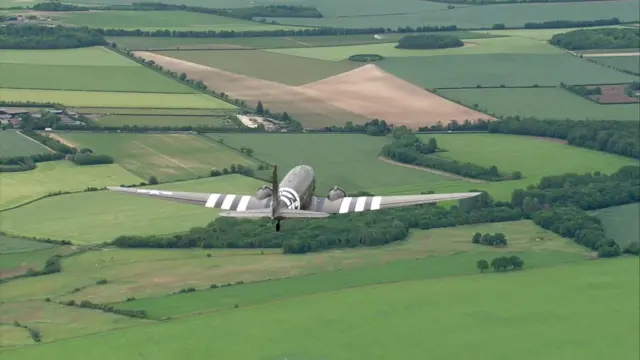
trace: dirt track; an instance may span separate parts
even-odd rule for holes
[[[383,119],[395,125],[404,125],[413,128],[425,125],[434,125],[439,121],[445,124],[454,119],[460,121],[494,118],[458,104],[431,93],[413,84],[384,71],[374,64],[368,64],[354,70],[298,87],[304,90],[310,95],[323,99],[329,103],[355,113],[371,118]]]
[[[309,95],[304,91],[291,86],[241,75],[194,63],[165,56],[149,52],[140,51],[134,53],[137,57],[142,57],[148,60],[152,60],[163,67],[178,73],[184,72],[192,79],[201,81],[218,92],[224,92],[231,97],[247,101],[250,105],[255,106],[259,100],[269,109],[274,112],[281,112],[286,111],[300,121],[307,127],[320,127],[330,125],[344,125],[348,120],[357,123],[363,123],[369,120],[365,117],[345,110],[327,103],[323,100]]]
[[[607,53],[587,54],[582,54],[583,57],[615,57],[634,56],[640,56],[640,52],[627,52],[617,53],[613,52],[611,53]]]

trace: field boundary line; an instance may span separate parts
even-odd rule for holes
[[[27,139],[36,143],[42,147],[53,153],[55,153],[57,152],[47,146],[24,134],[19,130],[16,131],[16,132]]]
[[[382,161],[393,165],[411,168],[424,171],[443,176],[474,183],[490,183],[484,180],[476,179],[469,178],[454,174],[421,166],[406,164],[392,160],[383,156],[379,156],[378,159]]]
[[[196,175],[200,177],[200,175],[190,168],[167,156],[141,143],[136,141],[131,142],[139,145],[153,152],[175,164],[184,168]]]

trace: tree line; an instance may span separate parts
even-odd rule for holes
[[[477,232],[473,235],[472,240],[472,244],[478,244],[491,246],[502,247],[507,247],[507,241],[506,236],[502,233],[498,233],[492,234],[488,233],[482,234]]]
[[[499,120],[490,122],[487,130],[491,133],[498,133],[547,137],[567,140],[570,145],[592,149],[633,158],[640,159],[640,130],[636,122],[630,121],[610,121],[604,120],[600,121],[568,120],[541,120],[534,117],[523,118],[516,116],[514,117],[505,117]]]
[[[587,98],[589,98],[589,96],[598,95],[602,95],[602,91],[601,87],[598,86],[594,87],[586,87],[582,85],[567,85],[563,83],[561,83],[561,87],[562,87],[580,96]]]
[[[600,29],[581,29],[553,35],[550,41],[551,44],[565,49],[572,50],[601,49],[615,49],[640,48],[640,34],[637,28],[602,28]]]
[[[66,155],[62,153],[55,153],[49,152],[47,153],[38,154],[26,156],[0,157],[0,172],[19,172],[32,170],[36,168],[36,163],[43,162],[60,160],[64,159]]]
[[[524,262],[520,257],[513,255],[508,257],[506,256],[497,257],[493,259],[490,264],[486,259],[481,259],[476,262],[476,267],[482,272],[487,271],[490,267],[497,272],[501,272],[509,270],[513,270],[522,269]]]
[[[400,39],[395,47],[401,49],[435,49],[461,47],[465,44],[456,36],[450,35],[430,34],[428,35],[407,35]]]
[[[275,232],[268,221],[227,218],[219,218],[202,227],[196,227],[184,233],[167,236],[119,236],[110,243],[116,246],[129,248],[282,248],[284,253],[295,254],[320,251],[327,249],[382,245],[406,239],[409,229],[424,229],[450,227],[463,225],[529,219],[557,234],[574,239],[578,243],[598,252],[602,257],[619,255],[622,251],[615,241],[606,237],[604,229],[598,219],[588,215],[585,211],[636,202],[640,201],[640,168],[628,165],[610,176],[596,173],[583,175],[569,174],[543,178],[537,186],[513,191],[511,202],[495,201],[485,192],[476,197],[459,201],[458,205],[447,208],[432,204],[332,216],[326,219],[292,221],[285,224],[279,233]],[[535,207],[529,206],[532,202],[537,203]]]
[[[614,17],[614,18],[594,20],[579,20],[575,21],[569,20],[558,20],[539,22],[529,22],[525,23],[524,28],[527,29],[542,29],[565,28],[576,28],[604,26],[617,25],[621,24],[621,22],[618,18]]]
[[[54,49],[77,48],[108,44],[102,35],[90,30],[86,27],[43,26],[30,24],[24,25],[17,25],[11,24],[4,26],[0,26],[0,49]]]
[[[431,0],[434,2],[452,4],[458,4],[481,5],[511,4],[532,3],[554,3],[577,2],[602,1],[600,0],[505,0],[507,1],[501,0]]]
[[[78,303],[73,300],[58,302],[62,305],[71,306],[90,309],[100,310],[107,313],[111,313],[124,316],[136,318],[147,319],[148,316],[145,310],[139,310],[119,309],[107,304],[97,304],[85,299]]]
[[[384,146],[381,151],[381,155],[398,162],[432,168],[456,174],[467,177],[491,181],[500,181],[516,179],[520,179],[523,175],[518,170],[510,174],[501,174],[496,166],[485,167],[475,164],[469,163],[465,163],[432,155],[438,150],[435,139],[430,139],[428,144],[424,144],[417,136],[404,126],[393,129],[392,133],[393,139],[391,143]]]

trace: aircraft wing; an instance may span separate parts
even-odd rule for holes
[[[379,196],[346,197],[332,201],[325,197],[314,197],[313,202],[309,210],[317,212],[321,212],[333,214],[341,214],[366,211],[372,211],[389,208],[400,207],[454,200],[458,200],[472,197],[482,194],[479,192],[468,192],[466,193],[432,194],[422,195]]]
[[[271,198],[261,200],[251,195],[237,194],[205,193],[169,191],[165,190],[145,189],[118,187],[107,187],[108,190],[122,192],[134,195],[178,202],[202,206],[204,207],[241,212],[249,210],[266,209],[270,208],[271,204]]]

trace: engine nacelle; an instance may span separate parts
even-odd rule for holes
[[[259,188],[256,194],[256,198],[260,200],[270,197],[273,195],[273,191],[269,186],[265,185],[263,185],[263,186]]]
[[[337,187],[339,186],[334,186],[330,191],[328,197],[329,200],[334,201],[345,197],[346,196],[346,192],[341,188]]]

